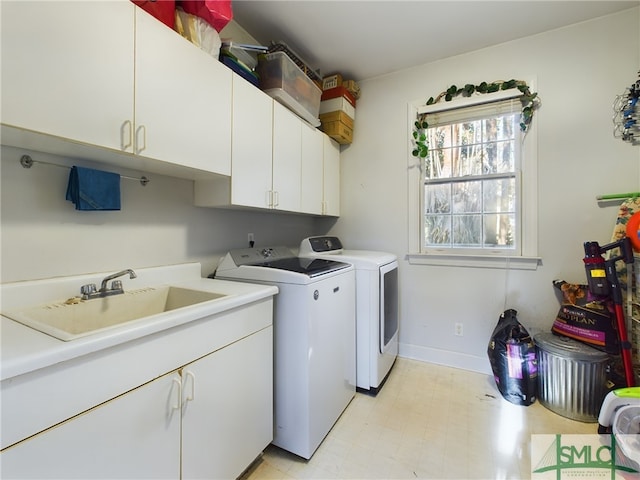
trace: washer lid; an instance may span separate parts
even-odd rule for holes
[[[537,347],[547,352],[558,356],[565,357],[577,360],[585,360],[595,362],[602,361],[608,359],[608,355],[604,352],[597,350],[594,348],[570,338],[546,332],[534,335],[534,341]]]
[[[347,263],[332,260],[317,258],[310,258],[292,257],[288,258],[276,259],[254,264],[252,266],[271,268],[285,270],[307,275],[311,278],[324,274],[350,267],[351,265]]]

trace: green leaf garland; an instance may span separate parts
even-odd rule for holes
[[[507,90],[516,88],[523,94],[520,98],[522,108],[521,112],[520,127],[522,132],[526,133],[531,123],[533,116],[535,110],[539,107],[540,103],[537,93],[531,92],[525,81],[512,79],[507,81],[482,82],[478,85],[470,84],[465,84],[462,88],[452,85],[446,90],[438,95],[435,99],[431,97],[427,100],[426,105],[432,105],[440,102],[443,98],[447,102],[460,95],[464,97],[471,97],[474,93],[481,94],[493,93],[502,90]],[[427,118],[427,114],[423,113],[418,115],[413,127],[412,138],[414,146],[411,154],[415,157],[424,158],[428,155],[428,146],[426,140],[426,130],[428,127]]]

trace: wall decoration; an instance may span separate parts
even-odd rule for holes
[[[443,99],[448,102],[459,96],[470,97],[475,94],[484,94],[493,93],[502,90],[507,90],[517,88],[522,94],[519,98],[522,105],[520,124],[521,130],[526,133],[532,120],[534,112],[540,105],[540,100],[536,92],[531,92],[529,87],[524,81],[511,79],[507,81],[482,82],[478,85],[470,84],[466,84],[460,88],[455,85],[451,85],[448,89],[442,92],[436,97],[430,97],[425,105],[435,105]],[[413,157],[425,158],[428,153],[428,146],[426,143],[426,130],[429,126],[427,120],[428,113],[422,113],[417,115],[412,134],[412,138],[414,145],[412,152]]]

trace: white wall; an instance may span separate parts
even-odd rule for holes
[[[302,238],[315,233],[315,220],[308,216],[198,208],[193,206],[193,182],[155,175],[145,174],[152,180],[146,187],[134,180],[121,179],[122,210],[111,212],[76,212],[73,204],[65,199],[69,169],[35,163],[31,169],[24,169],[18,161],[25,152],[35,160],[72,165],[72,161],[56,156],[3,146],[0,151],[1,199],[1,272],[3,282],[154,266],[196,261],[201,262],[203,276],[209,275],[215,268],[220,257],[230,249],[247,247],[247,233],[254,232],[256,245],[284,245],[297,247]],[[105,166],[82,161],[75,164],[108,170]],[[118,173],[140,177],[140,172],[118,170]]]
[[[636,8],[621,13],[361,82],[362,94],[357,106],[353,144],[342,150],[342,216],[331,230],[350,248],[389,250],[400,257],[401,318],[400,337],[402,355],[489,373],[486,345],[500,313],[506,308],[518,309],[520,321],[533,332],[549,329],[560,304],[551,283],[557,278],[584,283],[583,241],[609,242],[618,210],[615,204],[598,205],[596,195],[639,190],[640,181],[640,149],[612,137],[612,101],[636,80],[640,66],[640,9]],[[409,128],[407,124],[407,103],[430,98],[453,84],[512,79],[534,80],[543,104],[537,116],[539,212],[539,254],[543,261],[536,271],[409,265],[405,258],[408,242],[407,209],[407,177]],[[464,337],[454,337],[454,322],[464,323]],[[420,48],[418,31],[416,48]]]

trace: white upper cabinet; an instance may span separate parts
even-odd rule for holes
[[[320,131],[306,124],[302,124],[302,145],[301,168],[301,212],[316,215],[322,215],[323,189],[323,158],[324,138],[329,138]]]
[[[339,144],[326,135],[324,141],[323,184],[323,215],[336,217],[340,215],[340,149]]]
[[[21,128],[98,146],[121,150],[121,131],[126,129],[125,121],[132,121],[134,113],[134,18],[135,6],[130,2],[25,2],[2,2],[2,27],[1,34],[2,56],[2,123]]]
[[[222,199],[223,203],[250,207],[269,208],[270,204],[270,194],[272,183],[272,129],[273,99],[239,76],[234,75],[233,80],[232,161],[231,185],[230,198]]]
[[[180,36],[139,7],[136,11],[135,98],[134,139],[135,153],[155,159],[182,164],[186,166],[227,175],[231,173],[231,108],[232,71],[205,52]]]
[[[301,210],[301,187],[302,121],[293,113],[278,102],[274,102],[273,121],[273,159],[272,208],[282,210],[297,212]]]
[[[315,215],[339,216],[340,176],[340,146],[322,132],[311,126],[277,102],[241,78],[234,75],[232,147],[232,171],[231,178],[196,180],[194,190],[194,203],[198,206],[267,209]]]
[[[23,146],[78,157],[77,145],[92,146],[94,150],[82,150],[83,157],[123,166],[196,179],[198,171],[230,175],[231,129],[231,70],[129,1],[104,2],[2,2],[2,125],[45,135],[48,141],[30,138],[28,142],[11,130],[3,129],[3,142],[15,146]],[[51,137],[71,142],[65,147],[50,142]],[[94,147],[103,147],[114,152],[109,156]],[[113,153],[134,154],[123,158]]]
[[[114,166],[196,180],[195,205],[279,210],[317,215],[337,215],[339,200],[339,148],[331,143],[330,139],[177,33],[128,0],[92,2],[62,2],[2,1],[1,30],[2,77],[0,87],[2,144],[20,148],[95,161]]]

